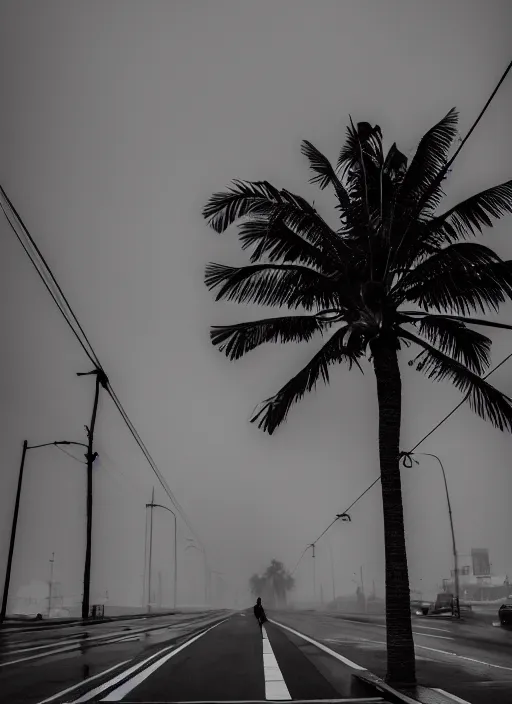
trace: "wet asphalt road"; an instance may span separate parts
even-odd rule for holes
[[[183,614],[93,625],[86,628],[80,625],[32,633],[4,633],[0,639],[0,699],[11,704],[28,704],[108,701],[139,702],[172,702],[296,700],[342,700],[350,698],[362,703],[378,695],[355,679],[354,675],[366,668],[381,676],[385,673],[385,626],[383,618],[309,612],[273,612],[263,635],[250,611],[242,612],[221,611],[195,614]],[[436,687],[471,704],[511,704],[512,697],[512,632],[490,627],[415,618],[413,622],[420,684]]]

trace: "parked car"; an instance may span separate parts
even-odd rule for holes
[[[416,600],[411,600],[411,613],[415,615],[427,615],[429,612],[432,606],[431,602]]]
[[[501,626],[512,626],[512,600],[508,600],[507,602],[501,605],[498,611],[498,616]]]

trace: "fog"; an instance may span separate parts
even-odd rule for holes
[[[423,133],[455,106],[460,110],[459,132],[464,137],[509,61],[508,2],[352,0],[315,3],[305,0],[255,1],[3,0],[1,34],[1,182],[46,257],[88,335],[123,404],[206,549],[211,568],[224,574],[225,586],[216,585],[218,603],[248,602],[247,580],[276,557],[292,571],[305,547],[378,476],[377,411],[374,374],[367,363],[364,376],[341,366],[332,372],[330,387],[322,386],[292,409],[287,423],[271,438],[248,422],[253,408],[283,385],[310,357],[316,346],[267,346],[232,364],[209,343],[209,326],[264,316],[266,312],[215,302],[203,283],[204,266],[210,261],[235,264],[247,261],[232,234],[219,236],[206,226],[200,211],[211,194],[224,189],[232,179],[266,180],[307,197],[331,221],[333,200],[308,183],[310,174],[299,144],[306,138],[335,162],[350,118],[380,124],[387,146],[394,142],[410,157]],[[0,575],[4,570],[22,442],[84,441],[94,394],[93,378],[75,376],[92,368],[3,217],[0,221],[1,312],[2,336],[1,408]],[[155,501],[172,507],[109,397],[101,394],[95,445],[92,603],[142,606],[146,507],[155,486]],[[498,432],[464,407],[418,448],[443,458],[451,494],[460,553],[487,546],[495,575],[512,572],[510,435]],[[25,586],[49,579],[49,560],[55,551],[54,578],[64,596],[80,601],[85,543],[85,467],[53,447],[28,452],[11,586],[13,598]],[[424,456],[420,465],[402,473],[411,587],[432,593],[451,568],[451,544],[443,481],[436,461]],[[316,589],[332,598],[330,544],[337,594],[352,593],[362,566],[366,588],[384,594],[384,555],[380,490],[378,484],[350,511],[351,523],[337,523],[316,546]],[[447,205],[510,177],[512,88],[509,77],[457,160],[448,187]],[[452,386],[430,382],[407,365],[412,353],[402,355],[404,402],[402,448],[412,448],[462,397]],[[204,591],[201,553],[185,549],[192,534],[178,519],[178,604],[201,604]],[[172,603],[173,519],[167,512],[154,509],[154,574],[161,572],[162,603]],[[308,552],[295,572],[297,601],[313,600],[312,556]],[[512,259],[509,217],[485,234],[485,243]],[[492,332],[494,364],[512,350],[511,332]],[[491,377],[500,390],[512,394],[511,362]],[[512,323],[511,305],[502,307],[500,321]],[[81,448],[68,449],[83,461]]]

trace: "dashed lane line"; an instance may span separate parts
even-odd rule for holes
[[[265,694],[266,700],[291,700],[291,696],[287,687],[280,669],[272,649],[265,627],[262,625],[263,658],[265,689]]]

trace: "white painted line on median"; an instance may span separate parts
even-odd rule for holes
[[[0,663],[0,667],[3,667],[20,663],[25,662],[36,659],[50,656],[64,652],[69,652],[69,651],[78,649],[79,645],[72,645],[62,648],[43,653],[38,653],[34,655],[26,657],[11,661]]]
[[[10,655],[39,650],[64,646],[69,645],[75,645],[81,642],[80,640],[66,640],[68,641],[56,642],[32,647],[24,648],[13,650],[7,650],[6,653]]]
[[[366,671],[367,668],[360,666],[319,642],[285,625],[271,619],[268,619],[274,624],[291,632],[322,650],[351,668],[360,671]]]
[[[442,689],[438,688],[431,688],[435,691],[447,697],[453,701],[458,703],[459,704],[470,704],[470,702],[461,698]]]
[[[145,663],[157,656],[165,652],[166,654],[154,662],[146,668],[141,670],[132,678],[122,684],[109,693],[102,701],[119,701],[170,659],[207,633],[228,620],[230,616],[188,640],[178,647],[169,646],[174,649],[169,652],[169,647],[164,649],[146,660],[114,678],[86,695],[86,698],[80,698],[73,704],[79,704],[79,702],[87,701],[108,689],[125,678],[126,676],[139,669],[140,665]]]
[[[274,654],[264,625],[262,627],[263,659],[265,686],[265,698],[268,700],[291,700],[291,696],[289,692]]]
[[[490,667],[507,671],[512,671],[512,667],[508,667],[486,662],[460,655],[452,651],[448,651],[437,649],[430,647],[415,644],[415,648],[419,648],[442,654],[476,663],[488,667]]]
[[[425,633],[421,633],[414,631],[413,632],[414,635],[418,635],[424,637],[435,638],[447,640],[454,640],[454,638],[452,637],[440,636],[440,635]]]
[[[76,689],[85,685],[105,675],[114,670],[127,664],[130,660],[126,660],[111,667],[72,686],[55,694],[48,698],[37,703],[40,704],[46,704],[55,700],[71,692]]]

